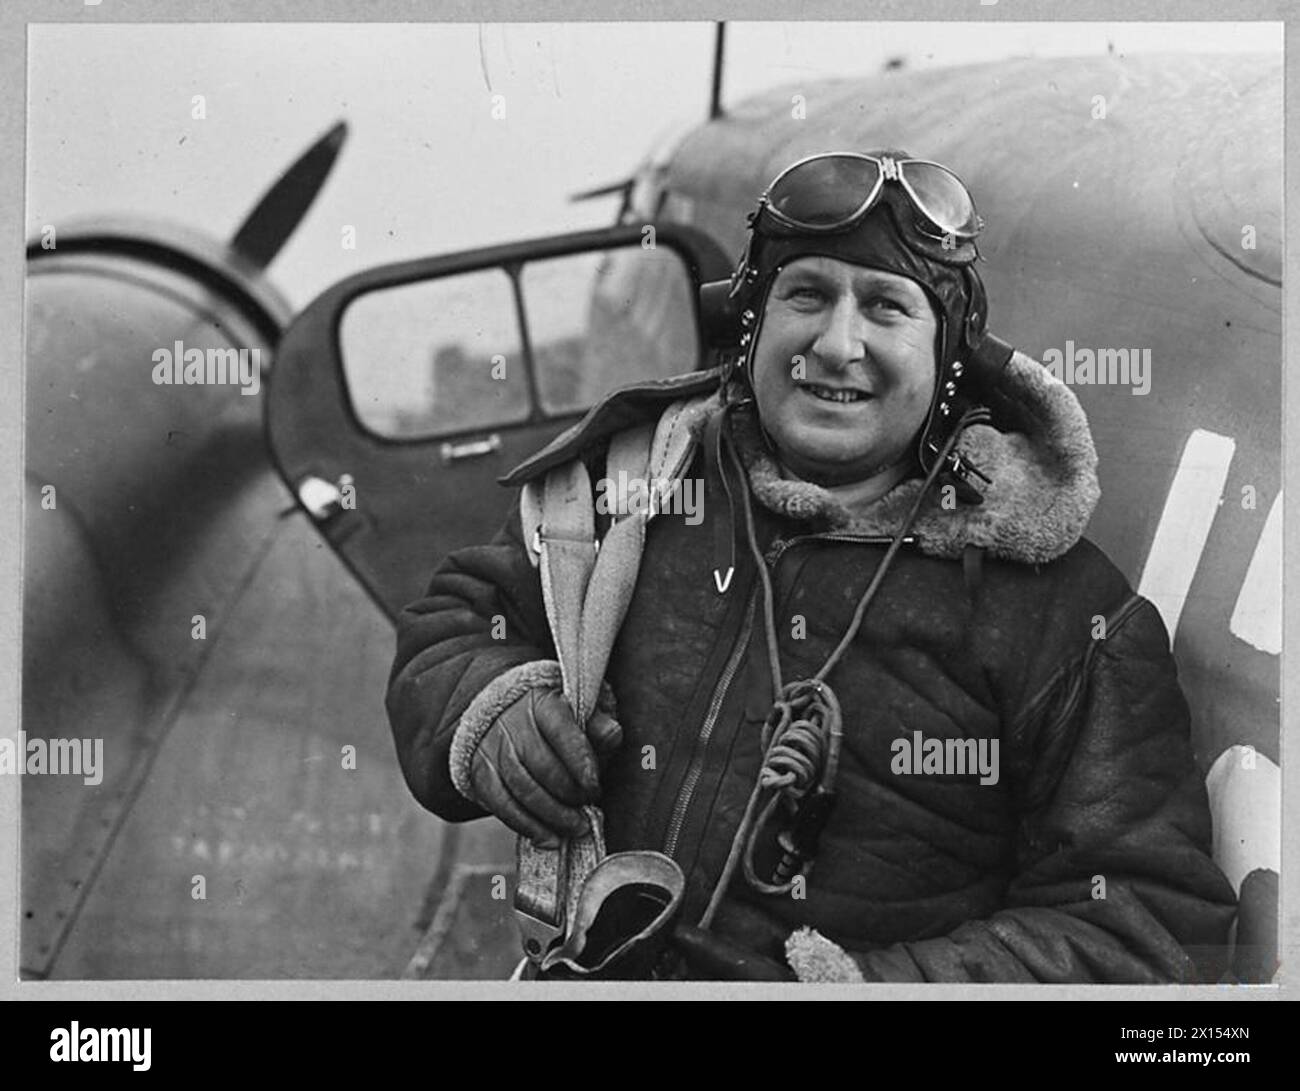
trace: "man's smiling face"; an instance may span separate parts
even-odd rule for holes
[[[862,481],[904,456],[926,419],[936,380],[934,348],[938,322],[926,291],[909,278],[827,257],[814,256],[795,259],[779,271],[769,293],[753,356],[753,386],[761,420],[788,468],[803,477],[829,485]]]

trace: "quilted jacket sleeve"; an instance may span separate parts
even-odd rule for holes
[[[1148,601],[1134,594],[1110,621],[1109,634],[1055,674],[1008,731],[1020,818],[1017,872],[1007,891],[1004,909],[986,919],[967,922],[945,936],[848,954],[867,981],[1070,982],[1148,983],[1214,980],[1222,973],[1228,929],[1236,908],[1232,889],[1210,857],[1211,830],[1206,791],[1190,750],[1188,712],[1160,616]],[[826,979],[836,955],[817,947],[822,937],[806,931],[792,936],[786,951],[799,976]],[[854,978],[853,968],[841,960],[840,973]]]
[[[531,565],[522,540],[518,500],[503,528],[489,544],[462,549],[448,556],[434,573],[425,596],[407,607],[397,619],[397,652],[390,677],[386,703],[401,768],[409,788],[422,805],[445,819],[459,822],[488,813],[459,794],[450,777],[449,752],[458,722],[474,701],[491,685],[523,665],[555,658],[536,569]]]

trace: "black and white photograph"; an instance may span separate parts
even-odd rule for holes
[[[266,21],[113,23],[107,0],[97,14],[26,25],[22,304],[20,717],[0,740],[0,780],[16,794],[18,989],[48,983],[394,982],[421,988],[495,982],[511,996],[556,985],[678,996],[762,986],[767,996],[904,984],[938,999],[958,985],[1119,986],[1271,987],[1280,982],[1282,834],[1284,25],[1277,21],[978,21],[997,4],[955,4],[951,22],[586,15],[582,21]]]

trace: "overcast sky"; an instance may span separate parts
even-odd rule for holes
[[[612,222],[613,200],[571,204],[568,194],[627,176],[660,136],[706,118],[715,31],[710,23],[532,24],[33,26],[29,49],[28,231],[88,214],[127,212],[163,217],[226,239],[278,173],[335,120],[347,118],[352,132],[330,182],[304,224],[272,266],[273,278],[297,307],[345,274],[373,264]],[[871,74],[894,57],[915,68],[1024,56],[1185,51],[1280,51],[1281,24],[1054,24],[795,23],[729,25],[723,104],[774,85],[834,76]],[[493,94],[505,96],[506,118],[491,118]],[[340,245],[343,225],[356,228],[356,250]],[[206,119],[190,117],[195,94],[205,96]]]

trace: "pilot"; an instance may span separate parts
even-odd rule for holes
[[[685,886],[657,976],[895,982],[1190,982],[1220,977],[1235,896],[1210,856],[1211,814],[1189,743],[1189,714],[1160,615],[1083,533],[1099,496],[1095,447],[1075,395],[1039,364],[988,334],[986,295],[975,265],[982,222],[966,186],[946,167],[893,152],[816,154],[787,166],[762,195],[722,308],[736,319],[734,348],[714,370],[618,391],[507,480],[555,497],[554,474],[598,484],[633,451],[662,501],[643,515],[592,519],[587,543],[567,541],[523,502],[492,542],[453,553],[401,618],[387,704],[405,779],[421,804],[451,822],[492,814],[542,849],[590,836],[598,812],[607,851],[657,850],[679,867]],[[574,546],[610,566],[596,595],[615,621],[599,700],[580,725],[557,662],[555,573]],[[683,480],[703,481],[702,520],[672,507]],[[597,551],[596,541],[632,521],[636,531]],[[601,654],[599,625],[584,647]]]

